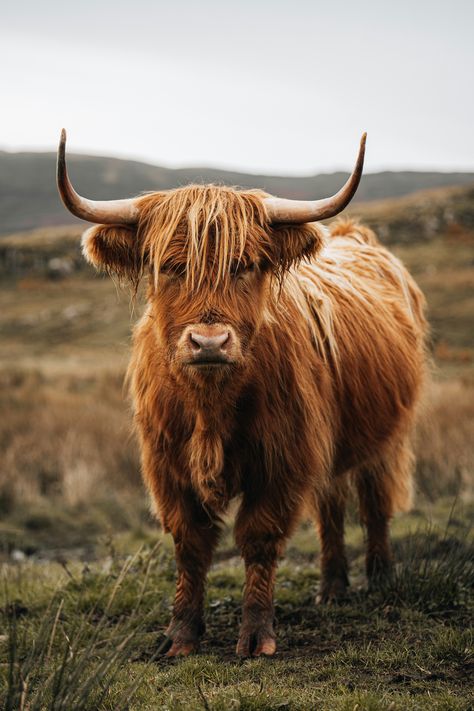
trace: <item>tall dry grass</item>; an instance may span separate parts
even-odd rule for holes
[[[474,497],[474,386],[470,383],[457,379],[443,382],[432,382],[427,393],[426,401],[416,434],[417,476],[417,486],[421,495],[431,500],[443,495],[458,496],[465,499]]]
[[[20,504],[24,506],[47,500],[69,507],[88,504],[113,496],[125,499],[138,490],[140,481],[138,453],[132,437],[130,423],[131,417],[122,386],[122,377],[103,375],[98,380],[63,376],[53,380],[47,379],[37,372],[10,372],[0,374],[0,405],[3,415],[0,422],[0,511],[7,513]]]

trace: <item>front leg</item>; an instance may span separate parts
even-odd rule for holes
[[[170,623],[166,631],[167,638],[162,650],[168,657],[185,656],[198,649],[200,638],[205,630],[203,610],[204,604],[205,578],[212,560],[212,555],[218,539],[219,533],[218,521],[213,519],[197,500],[193,492],[187,492],[175,498],[166,511],[161,511],[165,529],[172,533],[175,544],[175,552],[178,576],[172,616]]]
[[[246,578],[243,602],[242,619],[237,646],[237,654],[246,657],[275,654],[276,648],[276,640],[273,626],[274,618],[273,591],[278,557],[283,553],[286,540],[292,530],[297,514],[297,508],[289,509],[281,502],[264,501],[261,505],[246,506],[245,499],[237,517],[235,535],[244,560]]]

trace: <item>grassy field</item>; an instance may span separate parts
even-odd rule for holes
[[[449,501],[439,501],[434,507],[424,507],[395,521],[393,528],[397,566],[393,579],[381,591],[367,593],[363,576],[363,542],[360,528],[352,523],[347,530],[353,587],[347,601],[337,606],[317,606],[314,601],[318,582],[316,537],[311,527],[301,526],[279,568],[276,592],[276,610],[279,651],[274,659],[239,661],[234,654],[239,616],[243,572],[228,530],[210,575],[207,608],[207,632],[200,655],[179,661],[164,660],[157,654],[173,595],[174,566],[169,539],[141,530],[104,539],[96,545],[94,556],[81,561],[75,555],[4,564],[1,575],[5,597],[1,617],[4,633],[0,638],[2,697],[5,709],[258,709],[400,710],[411,709],[468,710],[473,699],[472,600],[474,547],[468,527],[474,516],[474,507],[461,504],[453,510]]]
[[[417,499],[414,511],[394,519],[393,530],[396,571],[382,590],[367,592],[363,569],[363,534],[352,506],[347,532],[352,588],[346,602],[336,606],[315,605],[319,576],[317,537],[309,524],[303,524],[294,536],[279,569],[276,596],[278,655],[273,659],[238,661],[235,652],[244,571],[233,542],[231,515],[210,576],[207,606],[207,631],[200,655],[181,661],[166,661],[157,654],[171,606],[175,571],[171,542],[152,521],[140,479],[137,447],[130,433],[130,411],[123,385],[131,327],[143,303],[105,277],[97,277],[81,262],[76,228],[56,228],[6,238],[0,242],[0,569],[2,600],[0,610],[0,700],[7,710],[80,709],[323,709],[339,710],[472,709],[474,700],[472,627],[474,575],[473,519],[474,510],[474,236],[468,228],[458,229],[447,212],[449,224],[431,235],[428,208],[407,198],[407,205],[425,231],[411,243],[403,238],[392,247],[411,269],[428,298],[435,374],[417,435]],[[406,230],[398,204],[390,203],[363,214],[369,222]],[[469,192],[457,201],[464,214]]]

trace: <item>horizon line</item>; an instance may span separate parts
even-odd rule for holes
[[[166,163],[158,163],[150,162],[145,158],[128,155],[119,155],[103,154],[79,150],[68,152],[68,156],[112,160],[137,163],[151,167],[172,171],[201,170],[240,174],[258,177],[305,179],[326,175],[332,175],[340,173],[350,174],[353,168],[346,168],[336,167],[315,172],[304,172],[300,173],[292,172],[284,173],[261,170],[254,170],[243,168],[219,166],[211,164],[192,163],[171,165]],[[474,174],[474,168],[444,167],[405,166],[401,167],[381,167],[364,172],[364,176],[385,173],[429,173],[450,174],[454,173],[461,174]],[[56,155],[57,148],[27,147],[12,148],[0,145],[0,152],[12,155],[21,154]]]

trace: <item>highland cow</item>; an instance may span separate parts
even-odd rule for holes
[[[356,166],[345,186],[334,197],[316,201],[283,200],[259,191],[245,191],[211,185],[193,185],[127,200],[96,202],[78,196],[67,177],[64,133],[59,148],[58,183],[63,202],[74,215],[99,224],[84,232],[83,255],[95,267],[128,279],[136,286],[145,275],[148,281],[147,308],[135,329],[128,375],[141,449],[143,476],[164,530],[174,537],[178,576],[175,600],[165,651],[169,657],[196,651],[204,629],[203,608],[206,577],[219,536],[222,518],[232,500],[237,499],[235,537],[244,561],[246,578],[237,654],[244,656],[272,655],[275,651],[273,596],[276,563],[301,516],[308,513],[314,518],[321,542],[321,581],[318,599],[322,604],[344,595],[349,582],[343,537],[345,498],[351,481],[358,492],[361,518],[367,533],[366,571],[371,583],[390,570],[389,521],[395,511],[410,507],[412,456],[410,437],[424,378],[426,328],[423,296],[401,263],[379,243],[372,231],[351,221],[339,221],[326,228],[317,222],[340,213],[354,196],[362,171],[365,143],[363,136]]]

